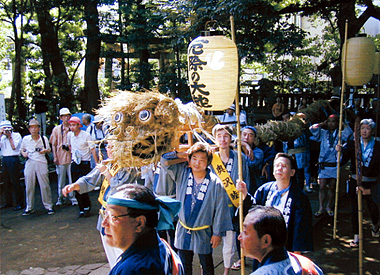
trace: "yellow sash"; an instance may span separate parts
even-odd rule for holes
[[[211,226],[209,225],[208,225],[197,227],[192,228],[183,223],[179,218],[179,220],[180,224],[186,229],[190,231],[197,231],[209,228]]]
[[[219,178],[220,178],[223,184],[223,186],[229,197],[232,203],[235,207],[239,207],[239,193],[236,188],[234,183],[226,169],[220,157],[216,152],[213,156],[213,159],[211,164]]]
[[[105,178],[102,183],[98,198],[99,203],[105,208],[107,204],[104,200],[105,191],[109,188],[110,185],[107,179]]]
[[[98,198],[99,203],[105,208],[107,204],[104,198],[106,190],[109,188],[110,184],[106,178],[104,178],[104,179],[101,186]],[[116,174],[120,169],[120,168],[117,163],[115,163],[110,167],[109,171],[112,177],[114,177]]]

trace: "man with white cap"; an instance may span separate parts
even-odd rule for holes
[[[9,120],[5,120],[0,123],[0,147],[3,158],[2,159],[2,174],[4,186],[5,198],[5,204],[1,205],[0,209],[12,206],[12,195],[16,204],[13,210],[17,211],[22,209],[24,204],[24,193],[20,181],[19,164],[20,166],[19,158],[20,150],[22,139],[21,135],[17,132],[13,132],[13,128]]]
[[[107,159],[107,154],[105,140],[106,135],[103,130],[103,128],[104,120],[102,116],[98,115],[97,114],[94,118],[93,122],[87,127],[86,132],[88,132],[93,140],[98,142],[100,142],[96,144],[96,152],[99,157],[99,149],[100,149],[102,156],[103,159]],[[91,158],[91,168],[95,168],[95,162],[93,158]]]
[[[21,153],[27,160],[25,164],[24,172],[26,189],[26,208],[22,215],[27,216],[34,213],[35,187],[36,179],[37,176],[40,187],[42,200],[43,204],[49,215],[54,214],[52,201],[51,190],[49,183],[48,170],[48,163],[45,154],[51,151],[48,139],[44,136],[39,136],[40,124],[36,119],[30,119],[28,129],[31,134],[24,137],[21,146]]]
[[[223,115],[218,117],[221,123],[224,124],[229,124],[233,127],[236,127],[237,117],[236,119],[235,108],[236,110],[235,104],[232,104],[225,112]],[[243,128],[244,127],[247,125],[246,115],[244,111],[242,110],[241,109],[240,116],[240,124]]]
[[[68,121],[71,116],[71,114],[68,108],[61,108],[59,112],[59,116],[63,123],[53,128],[52,133],[49,140],[52,146],[52,150],[54,158],[54,163],[56,166],[56,170],[58,177],[58,198],[55,206],[60,206],[64,203],[64,199],[62,194],[62,190],[66,184],[66,175],[70,185],[72,183],[71,174],[71,154],[70,149],[68,145],[67,136],[70,130]],[[76,199],[73,195],[73,193],[69,193],[69,198],[73,206],[78,204]]]
[[[96,164],[98,161],[97,155],[95,149],[95,145],[92,139],[88,133],[80,129],[82,127],[81,120],[77,117],[71,117],[68,121],[71,132],[68,134],[67,139],[71,152],[72,159],[71,168],[72,181],[75,182],[81,177],[87,174],[91,171],[90,163],[91,155],[94,157]],[[76,190],[74,193],[76,198],[78,202],[79,210],[79,217],[88,217],[90,214],[91,202],[87,193],[80,194]]]

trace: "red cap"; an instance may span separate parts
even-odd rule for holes
[[[74,117],[72,116],[68,121],[68,123],[76,123],[80,125],[80,127],[83,127],[83,124],[82,126],[80,118],[76,117]]]

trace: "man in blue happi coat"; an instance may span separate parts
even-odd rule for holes
[[[239,239],[245,255],[258,261],[259,265],[258,269],[250,275],[270,274],[275,275],[283,275],[281,274],[293,275],[310,274],[323,275],[323,271],[309,259],[298,254],[290,253],[285,249],[285,245],[287,234],[286,225],[283,216],[279,210],[273,207],[259,205],[250,210],[244,221],[243,230],[239,236]]]
[[[294,252],[305,252],[313,250],[312,233],[312,216],[310,202],[306,195],[291,181],[295,173],[296,163],[294,157],[284,153],[278,153],[275,158],[274,163],[274,176],[276,181],[266,183],[259,188],[253,197],[248,192],[244,182],[238,182],[237,189],[243,193],[244,202],[243,203],[243,212],[245,216],[252,205],[261,205],[272,206],[276,208],[283,214],[286,224],[288,230],[286,246],[287,250]]]
[[[177,224],[175,240],[175,246],[184,265],[186,275],[192,274],[192,264],[194,253],[198,254],[204,275],[209,274],[214,274],[214,268],[212,254],[212,250],[220,244],[222,238],[227,230],[232,230],[232,224],[230,215],[226,215],[228,212],[227,198],[220,179],[208,168],[211,162],[213,157],[211,149],[208,144],[197,142],[186,152],[172,152],[163,155],[161,161],[161,169],[155,192],[160,195],[170,195],[174,187],[172,185],[176,182],[176,197],[183,205],[179,213],[179,220]],[[178,162],[177,158],[183,158],[183,163],[171,164],[171,161]]]
[[[120,256],[118,261],[108,275],[171,275],[184,274],[182,264],[178,256],[167,243],[159,238],[157,231],[172,228],[172,218],[177,215],[180,208],[180,202],[166,197],[156,197],[151,190],[144,186],[137,184],[126,184],[119,187],[116,193],[108,197],[106,209],[102,213],[102,226],[105,230],[105,238],[108,245],[120,248],[123,252]]]
[[[333,200],[335,190],[337,173],[337,159],[338,153],[335,148],[338,143],[339,137],[339,117],[336,115],[330,115],[327,120],[321,123],[312,125],[309,129],[315,140],[320,142],[319,169],[318,175],[320,187],[319,192],[319,210],[314,215],[317,217],[323,216],[324,209],[329,216],[334,216],[332,209],[334,207]],[[341,136],[341,144],[353,139],[353,133],[350,127],[346,126],[342,131]]]

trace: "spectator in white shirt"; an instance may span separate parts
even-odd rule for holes
[[[96,163],[98,162],[98,158],[95,149],[95,145],[91,139],[90,134],[80,129],[82,126],[80,119],[77,117],[71,117],[68,121],[71,132],[68,133],[67,139],[71,152],[72,158],[71,171],[72,181],[75,182],[81,177],[88,174],[91,170],[90,163],[91,153]],[[80,194],[75,190],[75,196],[78,202],[79,210],[79,217],[88,217],[90,214],[91,206],[91,202],[87,193]]]
[[[1,209],[12,206],[12,196],[16,205],[13,210],[17,211],[22,209],[24,204],[24,192],[22,187],[20,183],[20,164],[19,157],[22,138],[20,134],[16,132],[13,132],[13,128],[9,120],[5,120],[0,123],[0,146],[3,158],[2,159],[2,174],[5,197],[5,202],[0,208]]]
[[[37,177],[40,187],[42,200],[43,204],[49,215],[54,214],[52,200],[51,189],[49,184],[48,169],[48,163],[45,155],[51,151],[48,139],[44,136],[39,136],[40,124],[37,120],[33,119],[29,121],[28,129],[31,135],[28,135],[23,138],[21,146],[21,153],[27,160],[25,164],[24,172],[26,189],[26,208],[22,215],[26,216],[34,213],[35,188],[36,178]]]

